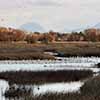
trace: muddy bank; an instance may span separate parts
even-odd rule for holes
[[[91,77],[93,76],[93,72],[89,70],[66,70],[68,71],[63,70],[61,71],[40,71],[36,72],[32,71],[18,71],[2,72],[0,74],[0,79],[2,79],[7,80],[10,84],[14,83],[19,84],[41,84],[45,83],[60,82],[65,82],[78,81],[86,78]]]
[[[76,92],[78,91],[74,92],[70,93],[70,92],[65,93],[63,92],[59,93],[55,92],[57,93],[52,93],[48,92],[44,94],[36,95],[32,94],[33,92],[32,93],[26,91],[28,91],[28,90],[24,88],[19,87],[17,88],[19,88],[20,92],[19,92],[17,91],[19,90],[13,89],[13,93],[11,90],[6,91],[5,94],[6,92],[5,96],[10,98],[14,97],[12,98],[16,97],[16,96],[23,99],[20,100],[52,100],[50,99],[55,100],[66,100],[67,97],[67,100],[100,100],[100,75],[98,75],[98,76],[90,78],[86,81],[85,80],[85,84],[82,85],[79,90],[81,91]],[[20,97],[20,93],[21,91],[24,95]],[[25,93],[29,93],[31,94],[26,95],[27,94],[24,94]],[[23,88],[25,91],[24,93],[23,93]],[[65,89],[67,88],[65,85]],[[38,91],[39,93],[39,88]],[[17,93],[17,95],[15,94]],[[17,100],[16,98],[15,100]]]
[[[54,56],[46,54],[39,52],[21,52],[17,53],[13,52],[12,53],[6,52],[8,53],[1,53],[0,51],[0,60],[32,60],[32,59],[36,60],[40,59],[41,60],[48,59],[49,61],[49,59],[53,60],[56,58]]]
[[[77,42],[73,43],[75,42],[69,43],[71,42],[67,42],[65,43],[58,43],[42,44],[29,44],[25,43],[27,44],[19,43],[21,44],[15,43],[0,43],[0,60],[15,60],[30,59],[55,59],[55,56],[64,57],[70,57],[75,56],[73,57],[77,56],[81,57],[81,56],[85,57],[89,57],[93,56],[98,57],[96,56],[100,57],[100,43],[95,43],[97,42],[91,43],[87,43],[89,42],[84,43],[80,42]],[[52,52],[57,54],[55,55],[53,55],[47,54],[44,52]]]

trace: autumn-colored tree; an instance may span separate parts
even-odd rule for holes
[[[55,42],[57,39],[57,32],[49,31],[48,36],[49,42]]]
[[[25,32],[17,29],[15,30],[13,30],[12,34],[13,32],[13,41],[24,41],[26,37],[26,36]]]
[[[0,41],[23,41],[25,38],[25,33],[22,31],[17,29],[7,28],[1,27],[0,30]]]
[[[0,41],[9,41],[13,39],[13,33],[8,30],[8,28],[1,27],[0,30]]]
[[[39,35],[38,34],[30,33],[32,34],[28,34],[26,37],[26,41],[29,43],[36,43],[39,39]]]
[[[86,40],[89,41],[95,42],[97,39],[97,30],[93,28],[89,29],[88,29],[83,32],[85,32]]]

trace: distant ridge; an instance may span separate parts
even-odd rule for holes
[[[43,27],[40,25],[34,22],[29,22],[31,23],[26,23],[20,26],[20,30],[21,29],[32,32],[44,32],[45,31]]]
[[[98,23],[93,27],[99,29],[100,29],[100,23]]]
[[[93,28],[100,29],[100,23],[95,24],[97,25],[92,26],[88,26],[84,28],[80,28],[72,30],[73,32],[77,32],[84,31],[86,29]]]

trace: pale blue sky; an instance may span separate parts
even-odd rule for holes
[[[19,27],[23,24],[27,23],[32,22],[36,23],[40,25],[47,31],[52,30],[50,29],[57,31],[63,31],[68,29],[69,30],[78,29],[83,27],[83,28],[88,26],[92,26],[100,22],[100,0],[58,0],[60,1],[56,0],[0,0],[0,26],[4,26]]]

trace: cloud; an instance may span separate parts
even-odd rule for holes
[[[0,8],[4,9],[5,7],[5,9],[8,8],[22,8],[27,7],[25,8],[30,7],[36,6],[34,7],[39,6],[52,6],[50,7],[55,6],[60,6],[65,7],[63,6],[68,6],[73,7],[71,6],[80,7],[84,7],[82,8],[87,7],[91,7],[95,6],[95,7],[99,6],[100,2],[100,0],[73,0],[75,1],[71,0],[9,0],[9,3],[8,0],[0,0]]]
[[[50,7],[55,6],[62,6],[65,0],[59,0],[61,1],[53,0],[27,0],[27,5],[30,5],[31,7],[31,5],[36,7],[37,6],[43,6],[41,7],[46,6],[50,6],[48,7],[52,6]]]
[[[60,1],[56,0],[9,0],[9,3],[8,0],[0,0],[0,15],[2,19],[2,16],[5,20],[5,22],[0,22],[0,25],[13,25],[18,27],[19,26],[25,23],[31,22],[31,21],[39,23],[48,30],[52,30],[51,29],[59,31],[64,29],[66,27],[67,29],[71,29],[83,27],[88,25],[89,24],[95,24],[99,22],[100,20],[100,8],[99,3],[100,5],[100,0],[58,0]],[[5,9],[6,11],[3,10]]]
[[[34,5],[43,6],[56,6],[60,4],[52,0],[35,0],[34,3]]]
[[[62,6],[68,1],[66,0],[58,0],[60,1],[56,0],[9,0],[9,3],[8,0],[0,0],[0,9],[5,9],[9,8],[7,9],[12,8],[22,8],[26,7],[24,8],[31,7],[36,6],[34,7],[39,6]]]

